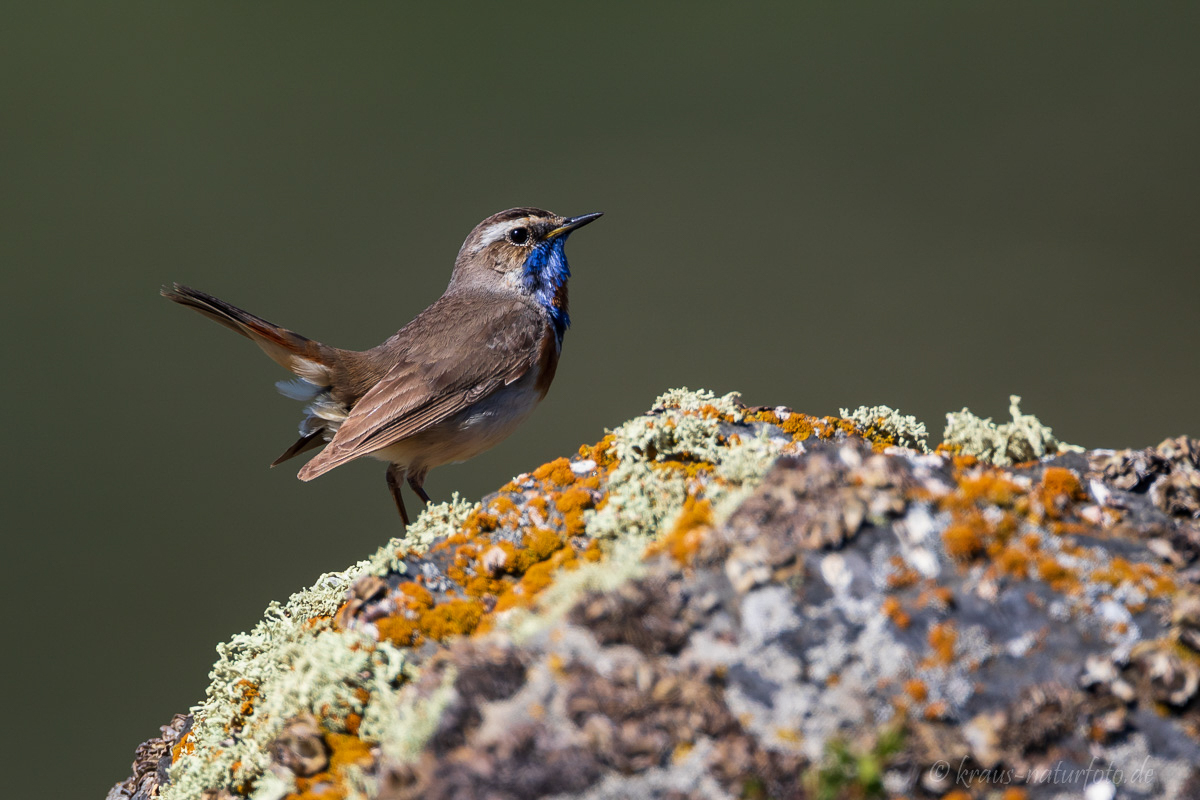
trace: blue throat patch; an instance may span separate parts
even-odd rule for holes
[[[566,329],[571,323],[565,303],[562,307],[556,305],[556,299],[561,288],[565,286],[570,272],[564,249],[566,236],[560,236],[550,241],[540,243],[534,246],[527,257],[523,267],[522,278],[524,286],[529,293],[549,315],[560,341]]]

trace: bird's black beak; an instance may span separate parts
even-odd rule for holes
[[[603,215],[603,212],[595,212],[565,219],[559,227],[549,232],[546,236],[546,240],[550,240],[569,233],[597,219]]]

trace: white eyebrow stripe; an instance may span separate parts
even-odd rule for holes
[[[480,240],[480,249],[505,237],[509,230],[515,227],[519,227],[530,223],[530,218],[525,217],[514,220],[510,220],[494,223],[483,231]]]

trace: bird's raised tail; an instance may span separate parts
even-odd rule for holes
[[[224,326],[241,334],[252,340],[272,359],[301,378],[319,387],[330,386],[330,368],[339,351],[273,324],[206,293],[176,283],[161,290],[162,296],[180,304],[194,309]]]

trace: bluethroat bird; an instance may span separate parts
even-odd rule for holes
[[[545,396],[554,377],[564,334],[569,325],[567,281],[570,273],[564,249],[568,234],[600,217],[601,212],[566,218],[537,208],[514,208],[486,218],[472,230],[459,251],[445,294],[392,337],[370,350],[352,351],[325,345],[273,324],[203,292],[177,284],[162,290],[163,296],[195,310],[252,340],[270,357],[298,377],[276,384],[283,395],[308,403],[299,438],[271,466],[315,448],[325,448],[300,470],[297,477],[306,482],[365,455],[387,462],[386,480],[404,525],[410,521],[400,490],[404,479],[425,504],[431,501],[422,485],[430,468],[475,457],[507,437]]]

